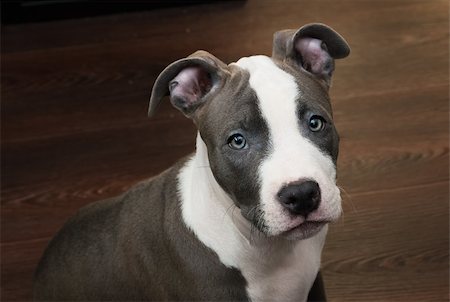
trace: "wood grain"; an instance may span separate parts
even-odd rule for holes
[[[347,39],[353,49],[350,58],[338,62],[331,93],[336,124],[341,136],[338,181],[343,190],[344,217],[331,227],[323,258],[323,269],[328,295],[331,301],[448,301],[449,191],[449,26],[447,1],[399,0],[364,1],[358,0],[334,1],[251,0],[244,2],[230,2],[137,13],[43,23],[3,26],[1,32],[1,295],[1,301],[30,301],[33,270],[49,239],[78,208],[96,200],[119,194],[137,182],[157,174],[194,149],[195,127],[166,102],[153,119],[146,118],[147,104],[152,83],[166,65],[199,49],[206,49],[228,63],[250,54],[270,54],[273,32],[285,28],[295,28],[309,22],[321,22],[331,25]]]

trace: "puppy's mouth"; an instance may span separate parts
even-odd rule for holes
[[[320,232],[328,223],[332,222],[332,220],[323,219],[317,220],[306,220],[300,216],[291,216],[289,220],[285,221],[286,225],[282,229],[275,232],[272,231],[269,223],[268,225],[265,219],[265,212],[259,207],[254,207],[247,211],[241,211],[244,217],[251,225],[251,232],[253,236],[257,233],[266,237],[282,237],[291,240],[301,240],[311,238]]]
[[[282,233],[282,236],[288,239],[293,240],[298,240],[307,239],[312,237],[320,232],[323,228],[323,227],[329,223],[329,221],[305,221],[293,227]]]

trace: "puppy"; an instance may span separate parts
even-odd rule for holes
[[[325,296],[319,272],[321,254],[329,223],[338,219],[341,212],[341,198],[336,182],[336,166],[339,138],[334,125],[328,91],[334,67],[334,59],[345,58],[350,51],[345,39],[324,24],[308,24],[297,30],[286,30],[275,33],[272,56],[249,56],[228,65],[205,51],[199,51],[168,66],[157,78],[151,95],[149,113],[153,115],[162,99],[168,95],[173,106],[194,122],[198,129],[195,153],[179,162],[158,176],[137,185],[121,196],[92,204],[82,209],[62,229],[50,243],[37,268],[34,291],[35,300],[120,301],[144,300],[149,301],[218,301],[293,301],[324,300]]]

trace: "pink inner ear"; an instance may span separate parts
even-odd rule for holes
[[[317,75],[324,76],[330,76],[333,71],[333,60],[329,54],[327,50],[326,46],[321,40],[312,38],[301,38],[296,42],[295,47],[297,51],[301,54],[303,67],[308,71]]]
[[[188,67],[184,69],[170,82],[169,87],[170,95],[172,99],[176,99],[182,102],[180,105],[186,108],[192,105],[201,99],[211,88],[212,83],[208,73],[202,68],[198,66]]]

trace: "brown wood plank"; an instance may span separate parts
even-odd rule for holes
[[[444,181],[410,188],[403,188],[384,191],[350,194],[351,202],[344,202],[344,218],[337,224],[331,226],[323,257],[323,269],[330,300],[336,301],[445,301],[448,297],[448,215],[448,182]]]
[[[331,93],[336,123],[341,135],[341,147],[338,165],[339,184],[343,189],[345,215],[340,223],[332,226],[324,254],[323,265],[328,295],[332,301],[448,301],[449,99],[448,2],[443,0],[321,1],[300,2],[292,0],[251,0],[241,3],[224,3],[94,18],[1,27],[1,138],[1,301],[22,301],[30,299],[32,274],[38,260],[49,239],[78,208],[91,202],[119,194],[137,182],[160,172],[194,149],[195,126],[165,102],[154,119],[145,117],[152,83],[160,71],[169,63],[198,49],[206,49],[227,62],[252,54],[270,54],[272,33],[283,28],[294,28],[309,22],[325,22],[343,34],[352,47],[351,57],[338,62]]]

